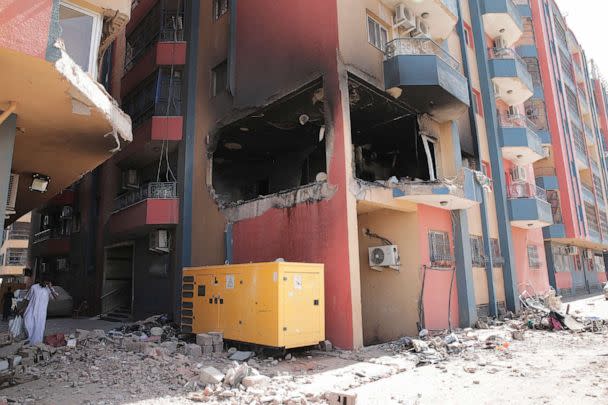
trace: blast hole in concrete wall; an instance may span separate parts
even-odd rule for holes
[[[395,175],[396,179],[415,180],[434,180],[436,172],[435,151],[435,144],[431,138],[421,136],[418,126],[417,115],[413,112],[386,94],[378,90],[354,80],[349,80],[349,94],[352,141],[354,150],[355,172],[358,179],[369,181],[386,180]]]
[[[213,172],[212,184],[219,199],[225,202],[245,201],[310,184],[325,179],[327,170],[326,157],[326,135],[328,131],[325,127],[323,86],[319,80],[247,117],[220,130],[213,154]]]

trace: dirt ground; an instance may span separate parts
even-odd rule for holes
[[[317,351],[295,352],[291,360],[255,358],[249,365],[270,378],[263,386],[237,386],[233,388],[218,385],[212,390],[203,391],[203,385],[194,383],[201,369],[211,365],[224,372],[232,365],[225,354],[195,359],[179,354],[158,357],[147,353],[134,353],[104,344],[56,353],[48,364],[37,368],[39,379],[0,390],[0,396],[10,403],[43,404],[192,404],[194,399],[200,402],[220,404],[292,404],[325,403],[324,393],[342,391],[356,395],[356,404],[607,404],[608,398],[608,332],[585,332],[524,330],[522,340],[513,340],[503,346],[489,348],[473,345],[435,364],[419,366],[412,350],[400,350],[394,345],[373,346],[356,352],[336,351],[326,353]],[[608,303],[601,295],[570,302],[570,313],[608,318]],[[480,340],[489,333],[502,333],[503,328],[470,331]]]

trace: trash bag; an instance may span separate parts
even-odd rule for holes
[[[25,336],[25,330],[23,318],[19,315],[13,319],[9,321],[9,331],[14,340],[20,340],[24,338]]]

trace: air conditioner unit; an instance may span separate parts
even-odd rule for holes
[[[495,48],[498,49],[503,49],[508,48],[508,47],[504,38],[505,37],[499,36],[497,36],[494,40]]]
[[[122,176],[122,188],[125,189],[135,189],[139,188],[139,178],[137,170],[133,169],[131,169],[123,171]]]
[[[408,9],[404,3],[400,3],[395,6],[394,28],[399,28],[408,32],[417,27],[416,26],[416,17],[414,13],[409,9]]]
[[[382,245],[384,246],[371,247],[368,249],[369,257],[369,263],[372,268],[379,267],[398,267],[400,264],[400,260],[398,251],[398,247],[395,245]]]
[[[527,174],[525,168],[520,166],[515,166],[511,171],[511,177],[513,181],[525,181],[527,178]]]
[[[501,97],[501,92],[499,86],[495,85],[497,84],[493,82],[493,88],[495,97]]]
[[[527,189],[527,184],[522,182],[517,182],[519,183],[512,183],[511,188],[511,198],[525,198],[528,196]]]
[[[71,206],[67,205],[65,206],[63,206],[61,213],[61,219],[67,219],[72,218],[73,213],[73,209]]]
[[[150,233],[149,250],[154,252],[161,253],[166,253],[170,252],[170,239],[168,230],[164,230],[156,230]]]
[[[548,145],[543,145],[543,155],[545,158],[549,158],[551,155],[551,147]]]
[[[411,37],[429,37],[430,28],[427,22],[426,22],[420,17],[416,17],[416,25],[414,29],[410,32]]]
[[[565,254],[568,255],[574,255],[578,254],[578,248],[575,246],[566,246],[565,250]]]
[[[15,213],[15,209],[17,193],[19,177],[19,175],[11,173],[9,178],[8,195],[6,207],[6,211],[5,212],[7,217]]]
[[[589,249],[585,249],[584,253],[584,257],[587,259],[593,259],[594,255],[593,250]]]

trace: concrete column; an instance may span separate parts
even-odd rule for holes
[[[0,221],[2,221],[2,226],[0,229],[4,229],[4,221],[6,213],[6,205],[8,197],[8,190],[13,157],[13,153],[16,130],[16,115],[10,114],[0,126]]]

